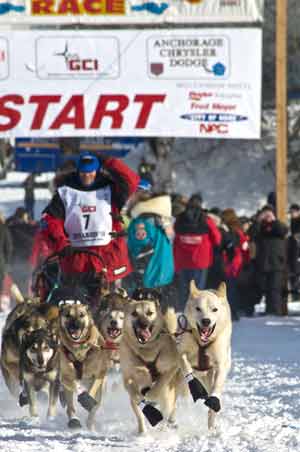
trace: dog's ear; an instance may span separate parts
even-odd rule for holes
[[[219,298],[225,298],[226,300],[227,296],[226,282],[225,284],[225,282],[221,282],[217,290],[216,291],[217,296],[221,297]]]
[[[196,298],[199,297],[200,293],[200,290],[197,288],[194,280],[193,279],[190,283],[190,294],[192,298]]]

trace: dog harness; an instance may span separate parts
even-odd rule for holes
[[[155,360],[151,362],[144,361],[143,359],[139,357],[139,358],[143,363],[145,366],[149,371],[152,381],[155,382],[160,376],[160,374],[157,368],[157,366],[156,364],[159,357],[159,354],[158,354]]]
[[[198,365],[197,367],[193,367],[194,370],[201,371],[207,371],[211,369],[212,367],[209,357],[205,352],[209,345],[204,346],[200,346],[198,343]]]

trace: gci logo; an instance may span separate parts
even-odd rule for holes
[[[67,61],[68,70],[73,71],[95,71],[99,70],[99,63],[97,59],[71,59]]]
[[[71,71],[78,72],[84,72],[99,71],[99,60],[92,58],[81,58],[77,53],[73,53],[69,51],[69,44],[70,43],[66,42],[64,50],[61,52],[55,53],[55,56],[60,56],[64,58],[67,69]]]

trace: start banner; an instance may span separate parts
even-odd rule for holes
[[[260,29],[214,29],[77,31],[48,31],[8,32],[0,34],[0,137],[117,136],[152,136],[241,138],[256,139],[260,137],[261,93],[262,34]]]
[[[222,23],[245,22],[262,22],[263,16],[264,0],[166,0],[162,1],[156,0],[0,0],[0,23],[11,24],[34,24],[41,25],[45,24],[76,23],[127,24],[183,23]]]

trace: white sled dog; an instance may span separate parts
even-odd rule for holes
[[[190,296],[184,312],[186,324],[183,328],[183,333],[180,337],[178,349],[182,357],[182,365],[185,379],[189,384],[190,391],[195,402],[200,398],[205,399],[205,405],[209,406],[208,419],[208,429],[214,428],[216,414],[221,408],[221,404],[220,400],[228,373],[231,367],[231,342],[232,326],[230,309],[226,295],[226,286],[223,282],[216,291],[210,290],[198,290],[193,280],[190,286]]]

